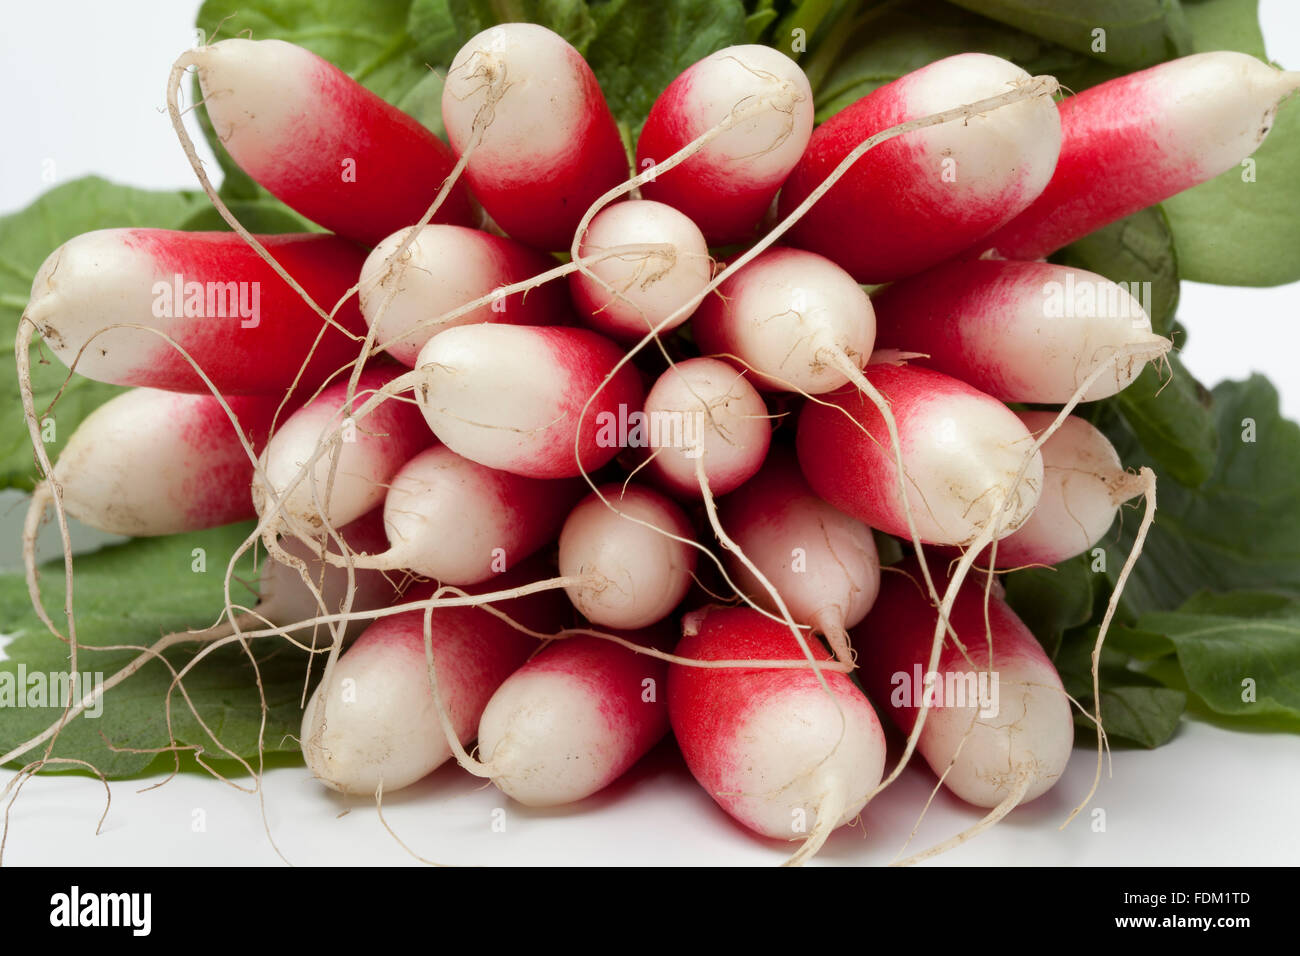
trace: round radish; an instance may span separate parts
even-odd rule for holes
[[[614,204],[602,210],[592,220],[579,247],[582,258],[601,254],[618,246],[650,245],[667,247],[666,251],[631,251],[591,264],[590,271],[596,278],[580,272],[571,274],[569,279],[573,300],[580,313],[594,329],[619,340],[638,340],[656,327],[662,333],[685,322],[691,313],[681,308],[701,294],[711,277],[712,265],[705,239],[693,222],[677,210],[658,202],[634,200]],[[669,325],[660,324],[680,311],[680,315]]]
[[[566,520],[559,538],[559,569],[562,577],[584,577],[588,580],[565,587],[574,606],[592,623],[626,630],[646,627],[665,618],[681,601],[691,584],[697,556],[693,547],[668,535],[694,540],[694,530],[683,511],[659,493],[645,487],[609,485],[599,489],[606,501],[593,493],[577,505]]]

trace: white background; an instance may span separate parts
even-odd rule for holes
[[[0,152],[0,214],[18,210],[47,188],[50,163],[59,183],[91,173],[148,189],[196,187],[163,109],[166,74],[175,55],[193,44],[194,1],[47,2],[5,5],[5,27],[0,36],[0,117],[6,136]],[[1187,720],[1174,741],[1155,752],[1119,751],[1093,805],[1106,813],[1104,833],[1083,816],[1062,833],[1057,827],[1090,785],[1095,764],[1088,750],[1077,749],[1065,777],[1049,794],[1015,812],[996,829],[940,859],[948,864],[1295,864],[1300,858],[1296,795],[1300,790],[1300,738],[1278,734],[1234,733]],[[265,829],[257,797],[199,776],[183,776],[145,793],[154,779],[114,783],[112,809],[99,836],[94,834],[104,795],[102,784],[89,778],[41,778],[28,783],[11,815],[5,864],[251,864],[279,862],[269,834],[289,861],[300,864],[373,864],[415,862],[382,827],[370,802],[344,799],[315,785],[300,767],[269,770],[264,779]],[[712,804],[666,743],[613,788],[571,807],[541,812],[519,807],[452,765],[386,800],[386,820],[414,851],[442,862],[493,864],[769,864],[782,859],[786,846],[756,839]],[[1183,361],[1207,385],[1261,371],[1278,384],[1287,415],[1300,419],[1300,375],[1294,366],[1300,346],[1300,284],[1272,289],[1223,288],[1184,282],[1179,317],[1190,333]],[[911,767],[897,785],[869,806],[862,825],[836,832],[815,863],[852,865],[888,862],[907,837],[931,784],[929,773]],[[1261,0],[1261,16],[1271,58],[1300,69],[1300,2]],[[980,814],[941,791],[917,834],[914,850],[938,841],[977,820]],[[0,530],[14,542],[21,505],[0,499]],[[505,832],[491,830],[492,812],[506,808]],[[194,130],[201,154],[212,155]],[[201,815],[207,830],[193,829]]]

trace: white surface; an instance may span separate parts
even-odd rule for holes
[[[1077,749],[1063,781],[1045,797],[1014,812],[1000,827],[942,858],[947,864],[1294,864],[1300,854],[1294,795],[1300,790],[1300,740],[1294,736],[1232,733],[1189,720],[1172,743],[1154,752],[1119,751],[1093,805],[1106,812],[1104,833],[1084,814],[1062,833],[1057,826],[1089,788],[1095,763],[1087,749]],[[174,56],[192,43],[193,3],[159,0],[118,5],[66,1],[9,6],[0,40],[0,78],[8,136],[0,157],[0,213],[21,208],[52,183],[41,178],[51,159],[59,182],[92,172],[152,189],[195,185],[162,111],[165,76]],[[663,747],[612,788],[571,808],[528,811],[451,765],[387,800],[386,818],[410,847],[439,862],[489,864],[769,864],[779,861],[788,848],[754,838],[723,814],[691,779],[668,747]],[[28,783],[11,815],[6,864],[277,864],[255,797],[199,776],[182,776],[153,791],[136,793],[154,780],[114,783],[113,806],[100,837],[92,836],[103,805],[103,785],[88,778],[41,778]],[[1184,284],[1180,317],[1191,334],[1185,362],[1206,384],[1260,370],[1279,386],[1287,414],[1300,419],[1300,378],[1293,361],[1300,344],[1300,285],[1258,290]],[[298,864],[377,864],[414,862],[383,830],[370,803],[343,798],[314,784],[300,767],[269,771],[264,789],[270,831],[287,859]],[[930,787],[929,773],[913,767],[867,810],[864,827],[837,832],[815,863],[851,865],[885,863],[901,845]],[[1300,65],[1300,5],[1290,0],[1261,0],[1271,57],[1292,67]],[[918,849],[970,825],[980,814],[944,793],[937,797],[912,848]],[[505,831],[492,830],[495,808],[505,809]],[[194,830],[201,811],[207,829]]]

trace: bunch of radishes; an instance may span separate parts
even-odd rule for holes
[[[533,24],[502,24],[473,37],[450,65],[441,106],[450,146],[308,50],[276,40],[227,39],[181,57],[170,88],[193,66],[209,117],[231,158],[278,198],[334,234],[263,236],[118,228],[81,235],[53,252],[35,280],[17,355],[34,331],[77,373],[133,388],[87,419],[52,466],[34,501],[28,544],[49,503],[95,527],[131,535],[174,534],[254,517],[267,555],[261,599],[194,641],[286,636],[327,656],[323,675],[304,712],[301,742],[308,768],[328,786],[350,792],[394,791],[452,757],[527,805],[574,802],[611,783],[671,729],[693,774],[723,808],[758,834],[802,841],[801,861],[895,777],[915,748],[955,794],[1000,816],[1060,778],[1074,739],[1069,701],[1047,655],[977,568],[1054,564],[1092,548],[1128,498],[1154,491],[1072,407],[1117,393],[1170,348],[1130,292],[1099,276],[1039,260],[1082,235],[1230,168],[1255,149],[1297,77],[1231,51],[1189,56],[1054,102],[1055,84],[984,53],[948,57],[876,90],[814,130],[812,92],[798,65],[771,47],[728,47],[691,66],[658,97],[630,158],[590,68],[560,36]],[[876,707],[910,736],[884,784],[886,744]],[[882,579],[874,532],[898,537],[908,556]]]

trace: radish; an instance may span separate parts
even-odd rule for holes
[[[875,318],[870,298],[846,271],[820,255],[792,248],[775,248],[762,253],[719,286],[719,294],[706,300],[695,314],[691,327],[703,352],[732,357],[738,366],[753,370],[755,383],[769,390],[791,390],[817,395],[837,388],[851,380],[844,370],[847,363],[860,370],[872,352],[875,335]]]
[[[451,151],[420,123],[374,94],[326,60],[300,46],[274,39],[256,41],[234,38],[191,51],[181,58],[179,66],[194,65],[208,114],[223,146],[245,172],[292,208],[335,233],[371,245],[400,228],[421,221],[456,163]],[[464,187],[456,185],[435,214],[435,221],[469,225],[473,215]]]
[[[483,207],[506,233],[525,243],[544,249],[567,249],[580,218],[596,198],[628,177],[628,163],[619,132],[595,77],[581,54],[556,33],[533,23],[505,23],[488,29],[471,38],[457,53],[450,66],[442,96],[442,115],[451,145],[466,163],[465,175]]]
[[[751,830],[768,837],[805,842],[790,862],[799,864],[816,852],[834,829],[855,818],[883,774],[885,738],[872,706],[846,675],[790,668],[710,669],[673,664],[668,668],[668,706],[672,728],[690,771],[721,808]],[[803,656],[787,627],[749,608],[710,608],[687,615],[677,655],[697,659],[781,659]],[[830,660],[827,652],[818,645],[812,649],[818,660]]]
[[[1069,416],[1041,447],[1044,467],[1043,488],[1033,513],[1021,527],[997,543],[996,566],[1004,569],[1034,564],[1055,565],[1091,549],[1111,527],[1122,503],[1146,491],[1149,483],[1145,476],[1125,471],[1113,446],[1101,432],[1082,418]],[[1057,412],[1028,411],[1015,413],[1035,437],[1053,423]]]
[[[367,323],[376,330],[376,343],[402,364],[413,367],[423,346],[439,331],[459,325],[492,322],[529,325],[564,325],[569,319],[569,306],[563,290],[553,285],[541,285],[524,295],[501,295],[445,322],[442,317],[501,288],[535,277],[556,265],[551,257],[511,240],[478,230],[449,225],[423,226],[395,262],[389,260],[410,235],[411,229],[402,229],[380,242],[363,264],[359,286],[360,307]]]
[[[533,478],[573,477],[601,467],[619,452],[618,445],[603,441],[602,417],[625,416],[640,409],[643,393],[636,369],[624,364],[601,389],[602,383],[624,356],[621,350],[609,340],[585,329],[484,324],[451,328],[431,338],[419,354],[415,395],[429,426],[437,437],[457,454],[489,467]]]
[[[662,333],[683,323],[691,313],[682,308],[702,295],[713,271],[705,238],[691,220],[670,206],[645,200],[632,200],[608,206],[593,218],[579,246],[581,258],[623,246],[663,246],[667,251],[656,255],[648,251],[612,257],[590,267],[590,272],[572,272],[569,281],[574,304],[591,327],[616,339],[636,341],[652,329]]]
[[[86,377],[114,384],[206,392],[204,380],[165,335],[185,350],[217,389],[226,394],[261,392],[284,394],[306,364],[300,385],[313,388],[335,369],[353,360],[358,346],[338,328],[330,327],[238,234],[126,228],[92,231],[65,242],[46,259],[35,278],[26,315],[59,359]],[[259,237],[281,266],[300,280],[312,297],[330,306],[344,297],[364,263],[365,251],[344,239],[319,234]],[[347,300],[337,311],[336,322],[359,340],[366,327],[355,304]],[[124,323],[142,328],[113,328]]]
[[[914,130],[876,147],[852,168],[791,230],[791,243],[829,257],[862,282],[879,283],[914,274],[959,252],[1013,218],[1042,192],[1052,174],[1061,143],[1060,122],[1054,103],[1046,96],[1034,96],[958,122]],[[781,192],[779,214],[786,216],[865,138],[888,127],[1030,84],[1031,76],[1012,63],[987,54],[965,53],[941,59],[879,88],[827,120],[817,130]]]
[[[792,454],[781,451],[772,453],[760,472],[722,501],[718,517],[740,547],[783,598],[795,622],[824,634],[840,660],[849,660],[848,628],[857,625],[871,608],[880,585],[880,566],[872,529],[818,498],[806,483]],[[760,581],[732,552],[727,552],[727,568],[746,596],[768,611],[777,610]]]
[[[280,399],[272,396],[233,396],[225,401],[239,426],[233,425],[219,398],[209,394],[195,395],[141,388],[114,397],[85,418],[68,440],[54,468],[53,478],[69,515],[102,531],[136,537],[163,535],[200,530],[252,518],[255,513],[247,492],[255,458],[265,445]],[[52,494],[48,482],[40,484],[31,503],[39,522]]]
[[[372,623],[326,674],[304,708],[301,741],[304,758],[313,775],[331,788],[345,793],[374,794],[381,784],[385,792],[399,789],[419,780],[447,760],[451,752],[444,737],[427,667],[424,620],[430,620],[430,639],[442,702],[460,741],[472,740],[485,705],[502,682],[525,661],[538,642],[495,615],[476,607],[436,607],[427,612],[408,611]],[[558,629],[563,617],[562,602],[554,594],[538,594],[499,603],[500,609],[525,626],[540,631]],[[493,586],[527,580],[526,564]]]
[[[665,159],[734,114],[749,107],[752,116],[723,133],[681,165],[642,185],[642,196],[674,206],[696,222],[713,245],[741,241],[751,233],[767,211],[780,186],[804,152],[813,131],[813,97],[807,78],[797,64],[776,49],[753,44],[724,48],[693,64],[673,81],[655,101],[637,142],[637,162],[639,170]]]
[[[1006,258],[1039,259],[1103,226],[1214,177],[1240,163],[1258,148],[1272,125],[1280,101],[1300,86],[1300,72],[1283,72],[1245,53],[1217,51],[1187,56],[1103,83],[1063,100],[1060,106],[1061,140],[1060,158],[1050,182],[1033,203],[995,233],[971,245],[972,254],[992,249]]]
[[[644,444],[652,450],[647,469],[654,479],[677,495],[699,498],[704,493],[696,469],[702,467],[712,494],[725,495],[753,476],[761,466],[770,444],[771,428],[766,403],[742,373],[726,364],[710,358],[696,358],[678,362],[662,374],[646,396],[644,416],[648,431]]]
[[[473,773],[489,777],[505,794],[528,806],[551,806],[579,801],[611,784],[663,738],[668,729],[665,662],[593,636],[579,634],[551,644],[516,671],[497,689],[479,719],[478,744],[484,763],[470,765]],[[657,632],[636,632],[620,635],[641,644],[662,648],[673,645],[666,627]]]
[[[951,843],[960,842],[991,825],[1017,805],[1042,795],[1060,779],[1070,755],[1074,736],[1070,705],[1058,675],[1035,637],[1000,598],[968,583],[958,592],[947,620],[956,639],[946,638],[936,666],[930,667],[933,633],[940,617],[916,578],[918,567],[911,559],[884,580],[876,604],[853,634],[863,688],[905,734],[913,730],[923,705],[928,715],[916,744],[928,764],[954,794],[973,805],[996,808],[978,826]]]
[[[613,628],[632,629],[646,627],[667,617],[683,598],[691,584],[696,564],[693,529],[685,514],[666,497],[650,489],[634,485],[606,485],[579,503],[567,517],[559,538],[559,570],[573,605],[591,622]]]
[[[384,502],[384,525],[388,546],[370,554],[353,554],[350,559],[356,567],[396,570],[407,569],[450,585],[476,584],[507,570],[554,539],[567,513],[581,493],[581,484],[574,480],[538,480],[495,470],[460,457],[444,446],[434,446],[414,456],[393,475]],[[328,560],[339,565],[348,563],[341,555],[331,554]]]
[[[885,423],[878,410],[851,387],[826,395],[824,402],[807,402],[800,416],[797,431],[798,462],[813,491],[833,506],[877,529],[901,537],[909,537],[908,511],[923,542],[965,546],[1010,534],[1027,520],[1037,501],[1043,483],[1043,461],[1027,429],[1006,406],[954,378],[917,366],[876,364],[862,372],[890,404],[896,418],[908,491],[905,505]]]
[[[268,534],[282,529],[305,538],[318,538],[323,530],[348,523],[383,502],[389,480],[407,460],[434,442],[414,405],[392,398],[359,415],[354,414],[370,397],[394,381],[396,369],[377,365],[361,372],[352,401],[348,402],[348,382],[332,384],[286,420],[269,442],[262,458],[264,472],[254,477],[253,499]],[[318,451],[323,441],[328,451]]]
[[[1172,343],[1151,331],[1150,320],[1141,303],[1123,286],[1084,270],[1037,262],[981,260],[949,263],[891,285],[875,296],[878,347],[922,353],[914,362],[948,374],[1002,401],[1056,404],[1069,402],[1085,380],[1104,364],[1114,367],[1086,388],[1081,400],[1092,401],[1111,396],[1132,382],[1149,361],[1165,354]]]

